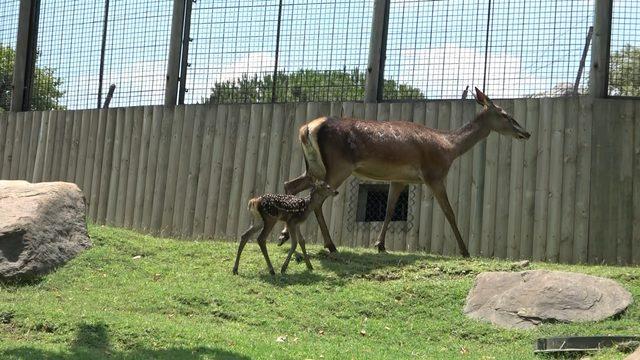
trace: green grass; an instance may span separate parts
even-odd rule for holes
[[[155,238],[119,229],[91,226],[94,246],[57,271],[36,282],[23,285],[3,285],[0,289],[0,358],[38,359],[42,358],[185,359],[191,358],[288,359],[385,359],[414,358],[437,359],[516,359],[541,358],[532,354],[533,343],[537,337],[572,335],[640,335],[640,307],[635,303],[619,318],[596,323],[544,325],[535,330],[505,330],[464,317],[462,310],[466,295],[479,271],[510,270],[510,262],[481,259],[468,260],[407,253],[375,254],[372,249],[342,249],[336,259],[327,257],[318,246],[309,246],[315,271],[308,273],[303,263],[292,262],[286,275],[269,276],[260,251],[254,242],[247,245],[240,266],[239,277],[231,274],[236,248],[236,243],[181,241]],[[530,268],[568,270],[609,277],[618,281],[640,299],[640,272],[636,267],[570,266],[535,263]],[[273,264],[278,269],[284,258],[286,249],[269,244]],[[624,355],[613,350],[592,356],[597,359],[617,359]],[[285,342],[278,342],[277,337],[286,337]]]

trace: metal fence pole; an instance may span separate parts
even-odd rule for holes
[[[594,31],[592,45],[591,65],[590,74],[590,93],[593,97],[600,98],[607,97],[608,93],[608,81],[610,50],[611,30],[612,8],[613,0],[595,0]]]
[[[181,56],[183,33],[183,26],[184,18],[185,2],[191,0],[173,0],[173,7],[171,31],[169,47],[169,53],[167,65],[167,70],[165,92],[165,97],[164,106],[175,106],[177,102],[179,81]]]
[[[16,49],[13,77],[12,92],[12,96],[10,110],[14,112],[28,110],[30,106],[31,90],[30,92],[35,67],[36,55],[36,47],[38,23],[38,17],[40,0],[21,0],[20,2]]]
[[[373,13],[369,51],[368,65],[365,88],[365,93],[364,102],[374,102],[381,101],[383,94],[384,72],[384,67],[386,55],[386,46],[389,20],[390,0],[375,0]]]
[[[192,40],[190,36],[191,15],[192,7],[194,0],[186,0],[185,9],[183,32],[182,46],[181,53],[181,64],[179,78],[179,83],[178,104],[183,105],[185,98],[185,93],[189,90],[186,88],[187,68],[191,65],[188,61],[188,56],[189,44]]]

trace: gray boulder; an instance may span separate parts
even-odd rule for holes
[[[478,275],[474,286],[467,297],[464,313],[471,318],[484,320],[503,327],[512,328],[531,328],[544,322],[566,322],[599,321],[622,312],[632,303],[632,297],[630,293],[613,280],[577,273],[554,271],[534,270],[519,272],[486,272]]]
[[[67,262],[81,251],[91,246],[85,222],[85,200],[82,192],[75,184],[60,182],[42,183],[32,184],[25,181],[0,181],[0,280],[18,280],[43,274]]]

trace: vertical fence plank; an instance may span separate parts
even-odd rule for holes
[[[62,140],[62,148],[61,161],[59,171],[58,179],[62,181],[68,181],[67,177],[68,173],[71,148],[72,142],[73,130],[75,118],[75,113],[78,111],[61,111],[61,113],[64,118],[64,136]]]
[[[49,116],[48,112],[39,112],[39,116],[37,122],[40,123],[39,127],[39,131],[37,137],[37,142],[35,152],[35,158],[33,166],[33,175],[31,181],[35,183],[43,181],[44,163],[44,158],[47,139],[47,135],[49,120]],[[0,136],[0,147],[2,147],[2,136]],[[90,194],[85,192],[87,200],[88,200]],[[2,128],[1,117],[0,118],[0,129]]]
[[[112,109],[107,111],[106,116],[106,128],[103,152],[102,157],[102,165],[100,175],[100,191],[98,203],[98,211],[97,222],[103,224],[107,221],[108,213],[108,205],[110,201],[111,181],[113,162],[113,154],[117,125],[117,109]]]
[[[607,100],[610,104],[611,110],[608,114],[609,118],[601,118],[601,121],[609,121],[609,127],[610,135],[606,140],[606,159],[609,161],[608,180],[606,184],[608,188],[607,201],[607,211],[605,214],[606,221],[604,222],[606,231],[602,237],[594,240],[602,242],[603,256],[604,262],[608,264],[615,264],[617,260],[617,250],[620,244],[620,240],[617,235],[618,211],[621,199],[620,174],[620,146],[617,142],[621,139],[622,125],[621,117],[623,113],[618,103],[614,104]]]
[[[563,214],[561,210],[563,171],[563,145],[565,114],[565,99],[553,99],[553,105],[551,126],[550,161],[548,209],[546,255],[547,261],[557,262],[559,258],[559,248],[561,233],[561,222]]]
[[[79,139],[77,157],[76,165],[73,177],[75,182],[83,191],[88,198],[88,194],[86,191],[84,174],[85,166],[87,159],[87,150],[89,134],[91,113],[90,110],[82,110],[79,121]]]
[[[182,229],[175,229],[175,232],[179,232],[183,237],[191,237],[193,230],[193,220],[195,216],[195,209],[199,175],[201,155],[204,131],[206,112],[206,106],[196,105],[194,131],[192,139],[187,180],[185,203],[183,212]]]
[[[500,142],[500,136],[496,133],[491,133],[487,139],[485,166],[485,176],[483,204],[481,247],[481,256],[490,257],[494,256],[495,233],[496,215],[496,199],[498,179],[498,169]]]
[[[163,110],[161,106],[154,106],[152,112],[150,138],[149,142],[148,161],[146,172],[145,190],[144,194],[142,219],[141,226],[143,230],[149,230],[151,226],[152,211],[154,206],[154,192],[156,179],[155,175],[157,170],[159,146],[162,126]]]
[[[161,236],[168,236],[173,228],[173,233],[177,233],[173,227],[174,211],[177,187],[179,167],[181,163],[180,154],[182,143],[182,135],[185,130],[184,127],[185,105],[180,105],[175,108],[173,122],[167,171],[166,175],[167,179],[164,204],[160,232]]]
[[[616,106],[620,109],[620,114],[618,131],[613,140],[617,150],[615,165],[618,167],[617,176],[614,187],[618,200],[616,203],[616,213],[611,212],[615,217],[617,224],[616,234],[617,254],[615,263],[622,265],[630,264],[632,260],[632,244],[631,242],[633,234],[633,167],[634,135],[633,118],[634,120],[634,102],[631,100],[624,100]]]
[[[140,155],[136,178],[136,194],[133,218],[133,228],[141,230],[144,228],[143,224],[144,204],[147,196],[146,193],[147,174],[149,159],[149,152],[151,141],[151,130],[153,127],[153,107],[149,106],[145,106],[142,111],[142,132],[139,151]]]
[[[249,126],[246,151],[242,181],[242,192],[238,209],[240,210],[236,236],[239,236],[249,225],[252,216],[246,209],[246,205],[249,199],[257,195],[255,191],[255,186],[259,145],[261,120],[262,114],[262,106],[258,104],[251,105],[249,117]]]
[[[528,259],[532,257],[533,253],[535,206],[536,182],[538,155],[538,141],[540,125],[539,107],[539,99],[526,99],[526,122],[528,131],[531,133],[531,137],[526,141],[525,145],[523,177],[522,213],[520,243],[520,257]]]
[[[5,154],[6,140],[9,136],[7,132],[8,124],[9,112],[0,112],[0,180],[6,179],[3,175],[4,171],[3,171],[5,164]]]
[[[228,120],[227,127],[222,166],[222,171],[220,176],[219,199],[217,206],[217,210],[215,232],[216,236],[226,238],[226,230],[227,220],[229,213],[229,202],[231,187],[234,180],[232,179],[235,151],[237,139],[239,121],[239,107],[236,105],[230,105],[227,116]],[[271,145],[276,147],[278,137],[275,137]],[[274,122],[276,116],[282,116],[282,111],[278,114],[274,113]],[[276,159],[271,159],[270,164],[275,163]],[[275,175],[272,185],[275,187]],[[277,167],[273,171],[277,171]]]
[[[89,111],[89,130],[87,142],[86,159],[84,164],[83,173],[85,194],[88,205],[87,213],[90,217],[92,204],[91,202],[94,184],[93,181],[93,174],[95,163],[97,135],[99,126],[100,111],[98,109]]]
[[[19,166],[17,178],[23,180],[27,180],[27,170],[29,150],[29,146],[32,128],[33,112],[25,112],[23,120],[22,119],[23,125],[22,137],[20,140],[20,149]]]
[[[496,192],[496,207],[494,256],[500,258],[507,258],[507,240],[509,212],[510,184],[511,152],[512,143],[513,141],[511,137],[500,135],[499,138],[500,143],[499,147],[498,162],[497,187]],[[514,105],[512,100],[502,102],[505,110],[509,113],[513,114]]]
[[[108,184],[109,190],[106,207],[107,206],[106,224],[111,225],[116,225],[116,209],[119,196],[119,184],[122,148],[124,140],[124,135],[125,111],[123,107],[111,110],[116,113],[114,121],[116,122],[115,129],[115,134],[113,140],[113,147],[111,171]]]
[[[28,162],[27,167],[27,180],[32,181],[34,175],[35,167],[35,160],[37,152],[39,138],[40,134],[40,130],[42,123],[42,111],[37,111],[33,113],[31,133],[29,148]]]
[[[76,182],[75,176],[78,159],[80,142],[82,119],[82,111],[78,110],[73,112],[73,124],[72,129],[70,149],[66,178],[67,182]]]
[[[634,129],[634,152],[633,187],[633,219],[632,250],[632,261],[635,265],[640,264],[640,102],[636,102],[635,106]]]
[[[102,166],[105,142],[106,138],[106,129],[108,121],[108,109],[102,109],[98,111],[98,123],[95,144],[95,159],[93,163],[92,180],[91,199],[89,202],[89,208],[93,221],[97,223],[98,221],[100,191],[102,175]],[[50,120],[50,127],[53,123],[53,117]],[[47,149],[50,147],[47,143]]]
[[[222,170],[222,163],[224,155],[224,150],[227,139],[227,114],[228,106],[224,105],[219,105],[216,112],[215,129],[212,164],[208,190],[208,194],[207,201],[205,218],[204,235],[207,237],[213,237],[215,233],[218,201],[220,194],[220,181]]]
[[[13,137],[11,141],[13,142],[12,147],[11,159],[10,172],[9,178],[13,180],[18,179],[19,171],[20,159],[20,155],[22,135],[24,123],[25,112],[19,112],[14,119],[14,128],[15,128]]]
[[[575,217],[573,247],[573,263],[584,263],[588,261],[589,219],[591,172],[592,136],[591,132],[593,121],[593,98],[589,97],[579,97],[579,114],[577,126],[577,154],[575,200]]]
[[[538,145],[539,149],[538,154],[535,196],[534,229],[533,248],[532,254],[534,260],[544,260],[546,253],[548,211],[549,183],[549,169],[550,157],[551,135],[551,126],[553,103],[553,99],[542,99],[540,102],[539,132]]]
[[[132,129],[129,164],[127,178],[127,188],[125,204],[124,219],[123,225],[127,228],[133,227],[134,223],[134,217],[137,186],[137,175],[140,163],[140,150],[142,137],[143,123],[143,107],[136,107],[134,108],[128,108],[126,116],[132,118]]]
[[[122,146],[121,144],[120,158],[113,161],[119,161],[120,165],[118,180],[118,184],[117,201],[115,207],[115,225],[121,227],[124,225],[125,212],[128,188],[128,179],[131,155],[131,148],[133,128],[133,108],[123,108],[121,116],[124,117],[123,121]]]
[[[53,165],[51,169],[50,180],[58,181],[61,179],[62,167],[62,156],[64,151],[63,148],[65,132],[66,117],[64,111],[55,110],[56,115],[55,118],[56,125],[55,136],[55,141],[53,151]]]
[[[6,134],[4,138],[4,147],[3,158],[2,173],[0,178],[6,180],[11,179],[11,169],[13,156],[13,152],[16,124],[17,112],[10,112],[7,119]]]
[[[609,103],[602,100],[595,100],[593,104],[592,159],[590,175],[591,179],[590,194],[590,203],[588,254],[588,261],[591,263],[600,263],[603,259],[603,248],[604,244],[603,240],[609,235],[605,230],[607,221],[606,214],[609,210],[608,201],[608,189],[610,166],[611,159],[607,153],[607,140],[611,135],[609,130],[610,126],[610,121],[606,119],[610,112]]]
[[[232,239],[238,234],[238,226],[240,213],[240,209],[245,207],[241,204],[246,203],[242,196],[242,185],[243,181],[245,160],[247,152],[247,144],[250,116],[250,105],[240,105],[237,110],[239,115],[237,122],[238,126],[237,141],[236,142],[231,175],[232,182],[230,187],[227,223],[226,226],[226,235]]]
[[[446,231],[450,231],[450,227],[444,216],[442,209],[439,205],[433,205],[432,235],[431,244],[431,252],[437,254],[443,254],[444,246],[444,242],[447,240],[445,235]],[[451,102],[447,101],[439,102],[439,106],[437,122],[437,129],[444,130],[448,129],[450,126],[451,110]],[[433,204],[438,204],[435,200]]]
[[[418,232],[419,241],[418,248],[423,251],[431,252],[432,233],[433,229],[432,224],[434,200],[432,191],[426,186],[422,184],[422,196],[420,200],[420,211],[419,234]],[[430,101],[425,104],[425,117],[422,121],[423,125],[432,128],[437,127],[438,112],[439,110],[437,102]]]
[[[509,189],[509,200],[507,232],[507,258],[511,259],[515,259],[519,257],[521,230],[523,193],[524,154],[525,144],[524,141],[514,139],[511,148],[511,159]],[[526,129],[528,128],[526,114],[526,101],[519,99],[514,102],[513,117]]]
[[[458,159],[453,162],[446,179],[446,184],[447,194],[457,222],[460,220],[459,215],[459,194],[460,172],[460,159]],[[443,255],[454,255],[458,253],[455,235],[447,220],[444,229],[445,239],[443,245]],[[458,129],[462,124],[462,102],[457,100],[449,101],[451,108],[449,130]]]
[[[156,172],[156,177],[153,198],[153,207],[151,221],[151,228],[154,233],[159,233],[162,225],[162,218],[164,207],[166,186],[167,182],[167,172],[168,164],[174,113],[175,107],[165,107],[163,110],[163,116],[161,128],[160,145],[158,152],[158,158]],[[165,201],[171,201],[169,198]]]
[[[215,132],[217,105],[210,105],[205,108],[203,138],[203,144],[201,149],[199,174],[197,191],[197,195],[195,207],[195,215],[193,218],[193,235],[197,237],[202,237],[204,233],[205,218],[206,214],[208,193],[210,181],[213,156],[213,152]]]
[[[565,118],[564,131],[563,135],[564,139],[563,160],[562,193],[561,228],[558,261],[565,263],[571,262],[573,257],[574,221],[575,217],[576,173],[577,147],[577,128],[579,109],[579,102],[577,97],[573,99],[567,99],[564,114]]]
[[[173,211],[171,225],[168,227],[172,228],[174,233],[179,234],[181,229],[184,216],[184,209],[187,187],[189,176],[189,161],[191,154],[191,147],[194,136],[194,131],[196,119],[195,107],[191,106],[186,106],[184,110],[184,118],[182,128],[179,152],[179,164],[177,168],[177,177],[173,203]]]

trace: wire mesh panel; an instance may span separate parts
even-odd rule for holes
[[[31,109],[42,110],[64,108],[73,109],[94,107],[97,91],[97,76],[99,65],[102,25],[104,5],[98,2],[88,2],[57,0],[50,0],[40,2],[37,48],[38,52],[31,101]]]
[[[640,2],[632,0],[613,0],[612,21],[609,78],[609,95],[616,96],[640,96]]]
[[[270,102],[272,98],[272,81],[275,63],[275,55],[278,14],[278,2],[270,0],[226,0],[222,1],[200,0],[192,5],[190,36],[193,40],[189,48],[189,60],[190,66],[187,73],[187,86],[188,92],[185,97],[185,103],[211,102],[222,103],[251,102]]]
[[[577,80],[589,27],[592,23],[593,0],[576,0],[525,2],[510,0],[477,0],[471,1],[453,0],[443,1],[391,0],[385,79],[407,85],[399,92],[385,92],[384,99],[453,98],[460,98],[463,91],[467,86],[478,86],[495,98],[563,95],[572,90],[577,82],[579,91],[584,92],[588,84],[587,71],[583,71]]]
[[[12,80],[15,55],[16,41],[19,11],[19,0],[5,0],[0,5],[0,111],[5,110],[9,110],[12,96]]]
[[[104,79],[102,87],[103,99],[107,92],[110,85],[115,84],[116,88],[110,107],[163,104],[165,87],[172,13],[172,2],[164,0],[111,0],[109,4],[109,16],[105,58]]]
[[[280,47],[278,62],[277,101],[308,101],[359,100],[363,98],[369,47],[371,20],[373,13],[373,2],[365,0],[349,0],[311,1],[287,0],[283,2]]]

